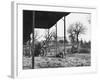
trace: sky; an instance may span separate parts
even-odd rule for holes
[[[79,22],[83,24],[86,29],[86,30],[85,34],[81,34],[79,37],[79,39],[82,39],[83,41],[87,41],[91,40],[91,22],[90,24],[91,18],[91,14],[81,13],[70,13],[70,14],[66,16],[66,31],[68,31],[67,30],[69,27],[69,25],[74,23]],[[64,35],[64,23],[63,18],[61,19],[57,22],[57,36],[59,37],[63,37]],[[44,29],[35,29],[38,33],[38,35],[42,37],[38,38],[39,41],[44,40],[44,36],[46,32],[45,31]],[[56,29],[54,25],[52,28],[51,26],[50,32],[55,29]],[[68,35],[69,37],[68,33],[66,32],[66,36],[67,40],[69,40]]]

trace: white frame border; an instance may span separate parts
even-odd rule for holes
[[[12,55],[11,53],[12,62],[11,62],[12,64],[11,75],[13,78],[17,78],[34,77],[48,76],[51,75],[49,76],[59,75],[63,75],[75,73],[85,73],[96,72],[97,70],[97,63],[96,56],[97,58],[96,54],[92,54],[98,51],[95,50],[95,44],[94,40],[95,42],[94,36],[95,38],[95,33],[92,31],[96,29],[94,27],[96,24],[96,8],[88,8],[84,7],[64,6],[47,5],[41,5],[37,4],[25,3],[12,2]],[[22,31],[23,29],[22,18],[23,20],[22,15],[22,11],[23,9],[32,10],[51,11],[72,12],[79,12],[90,13],[92,17],[91,22],[91,34],[92,32],[91,40],[93,41],[91,47],[92,47],[91,56],[91,67],[77,67],[67,68],[69,67],[63,68],[55,68],[51,69],[53,68],[47,69],[49,68],[45,69],[37,69],[23,70],[22,67],[22,53],[21,55],[22,51]]]

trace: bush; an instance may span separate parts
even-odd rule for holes
[[[86,48],[81,48],[83,49],[79,49],[79,53],[90,53],[90,50]]]
[[[34,56],[39,56],[41,52],[41,44],[39,43],[35,45]]]
[[[66,51],[69,53],[90,53],[90,52],[89,48],[82,48],[78,50],[77,48],[71,48]]]
[[[69,54],[72,53],[77,53],[78,52],[77,48],[73,48],[75,47],[71,48],[68,48],[67,51]]]
[[[24,45],[23,50],[23,56],[31,57],[29,56],[31,56],[29,46]]]

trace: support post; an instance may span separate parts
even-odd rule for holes
[[[32,44],[31,48],[32,46],[31,50],[32,48],[32,69],[34,69],[34,47],[35,49],[34,44],[34,34],[35,22],[35,11],[33,11],[33,19],[32,30],[33,36],[32,37],[33,39]]]
[[[55,24],[56,30],[56,55],[57,53],[57,46],[58,48],[57,43],[57,23]]]
[[[66,44],[65,46],[66,41],[65,43],[66,37],[66,17],[64,15],[64,57],[66,55],[65,52],[65,48]]]
[[[48,54],[48,53],[50,49],[49,45],[50,43],[50,39],[49,28],[48,31],[48,36],[47,47],[47,56]]]

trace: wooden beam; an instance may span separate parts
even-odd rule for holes
[[[64,57],[65,55],[65,46],[66,34],[66,17],[64,15]]]
[[[57,23],[55,24],[56,30],[56,55],[57,53]]]
[[[50,49],[49,45],[50,43],[50,38],[49,40],[50,35],[49,28],[48,31],[48,36],[47,47],[47,54],[46,52],[47,56]]]
[[[32,69],[34,69],[34,34],[35,22],[35,11],[33,11],[33,19],[32,30],[33,36],[32,47],[31,45],[32,49],[31,47],[32,51]]]

